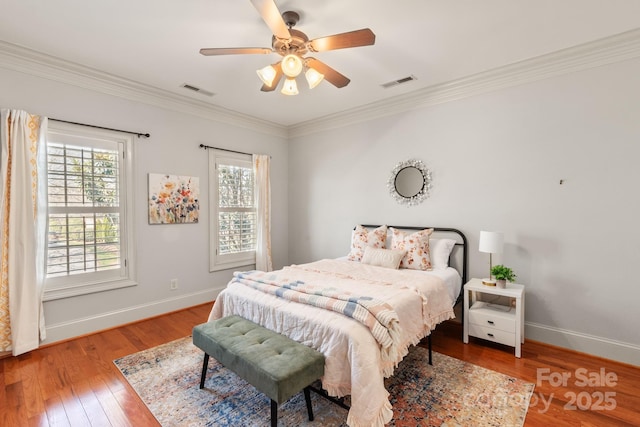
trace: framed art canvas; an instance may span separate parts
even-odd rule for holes
[[[149,208],[149,224],[197,223],[199,214],[199,178],[195,177],[174,175],[149,173],[148,178],[149,196],[148,200]]]

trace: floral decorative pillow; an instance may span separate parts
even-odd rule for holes
[[[347,260],[356,261],[361,261],[364,254],[364,250],[366,246],[383,249],[386,245],[387,227],[385,224],[370,231],[358,224],[352,233],[351,245],[351,249]]]
[[[391,249],[407,251],[400,264],[400,268],[420,270],[431,270],[432,268],[430,253],[429,239],[434,229],[427,229],[409,234],[397,229],[391,227],[392,236]]]

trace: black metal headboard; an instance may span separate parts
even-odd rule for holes
[[[399,226],[390,225],[386,226],[404,230],[421,230],[431,228],[436,232],[457,234],[459,237],[456,242],[456,246],[462,251],[462,265],[456,268],[461,275],[462,280],[460,292],[456,301],[456,305],[462,301],[464,295],[463,290],[464,285],[467,281],[468,275],[467,276],[468,262],[468,244],[466,236],[459,230],[454,228],[434,227]],[[368,228],[376,228],[381,225],[367,225],[363,224],[362,227]]]

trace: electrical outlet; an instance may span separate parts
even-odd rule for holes
[[[178,279],[171,279],[170,284],[170,290],[176,290],[178,287]]]

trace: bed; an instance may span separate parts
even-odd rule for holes
[[[467,242],[463,233],[453,228],[359,225],[352,232],[352,246],[348,256],[336,259],[326,259],[299,265],[292,265],[273,272],[238,272],[216,299],[208,320],[236,314],[318,350],[325,355],[325,372],[321,386],[329,396],[339,397],[349,395],[351,404],[347,418],[348,426],[381,426],[389,422],[393,415],[388,393],[384,387],[384,378],[390,376],[411,347],[430,335],[437,324],[454,317],[453,308],[462,298],[462,284],[466,282]],[[424,249],[425,242],[429,243],[426,261],[424,251],[415,252],[416,247]]]

